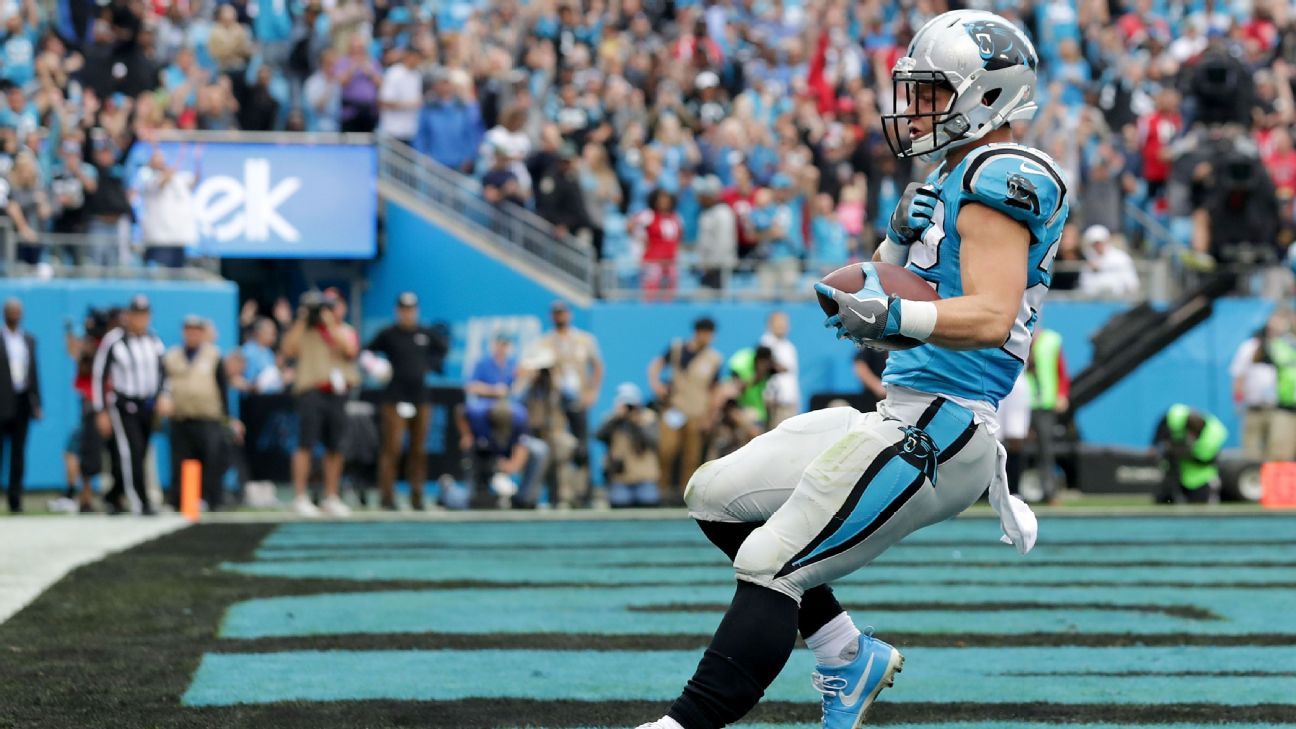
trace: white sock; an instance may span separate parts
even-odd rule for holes
[[[686,729],[684,727],[671,717],[667,716],[657,722],[659,729]]]
[[[861,634],[847,613],[844,612],[834,618],[805,640],[806,644],[814,653],[818,665],[829,667],[845,665],[855,658],[858,653],[858,640]]]

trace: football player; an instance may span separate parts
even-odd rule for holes
[[[791,653],[799,631],[818,659],[812,685],[822,694],[825,729],[853,729],[904,662],[899,650],[860,632],[834,597],[829,583],[862,567],[913,531],[955,516],[988,489],[1007,541],[1024,554],[1034,545],[1037,528],[1031,510],[1007,492],[1003,449],[997,444],[995,409],[1022,371],[1068,209],[1066,181],[1055,163],[1040,151],[1013,143],[1009,124],[1035,115],[1036,51],[1024,33],[1002,17],[983,11],[954,11],[937,16],[922,27],[892,71],[896,112],[882,117],[893,154],[939,164],[924,182],[906,188],[876,259],[906,267],[933,285],[941,300],[928,303],[816,285],[840,307],[826,325],[861,346],[900,334],[925,344],[891,354],[883,377],[888,396],[874,414],[840,407],[796,416],[732,454],[704,465],[689,482],[685,500],[706,536],[732,559],[738,580],[735,596],[692,678],[665,717],[640,729],[714,729],[736,721],[756,705]]]

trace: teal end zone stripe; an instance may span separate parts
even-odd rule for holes
[[[814,561],[820,556],[844,544],[872,525],[874,521],[908,489],[921,474],[915,466],[898,455],[891,455],[886,463],[872,477],[866,472],[860,480],[868,482],[855,485],[857,489],[862,489],[858,502],[836,530],[808,554],[795,561],[794,565],[798,567]],[[888,449],[881,457],[892,451]]]
[[[301,701],[328,701],[381,699],[434,701],[473,698],[511,698],[589,701],[628,700],[668,701],[676,696],[693,671],[701,651],[444,651],[309,651],[253,654],[219,653],[205,655],[181,703],[190,707]],[[889,703],[921,702],[1115,704],[1178,704],[1190,688],[1192,702],[1231,705],[1275,704],[1296,707],[1296,679],[1273,676],[1175,676],[1172,671],[1226,670],[1200,650],[1164,648],[1120,648],[924,649],[906,649],[906,671],[883,697]],[[814,660],[810,651],[798,650],[764,697],[771,701],[817,702],[818,696],[808,683]],[[1274,666],[1296,665],[1296,647],[1229,649],[1230,663],[1272,671]],[[1025,679],[1018,672],[1054,672],[1070,668],[1076,673],[1051,680]],[[1082,671],[1135,671],[1152,673],[1114,679],[1108,676],[1084,675]]]
[[[1122,724],[1100,723],[1068,723],[1063,725],[1042,723],[1020,723],[1014,722],[1011,729],[1201,729],[1200,724]],[[959,722],[955,723],[911,723],[886,725],[888,729],[1006,729],[1003,722]],[[742,729],[819,729],[820,724],[778,724],[760,723],[754,724],[742,723]],[[1224,726],[1228,729],[1291,729],[1293,724],[1247,723],[1232,723]],[[614,729],[611,727],[583,727],[579,729]],[[883,694],[882,701],[887,701],[887,694]]]
[[[1145,724],[1077,723],[1057,724],[1035,723],[1020,723],[1014,722],[1011,729],[1201,729],[1200,724]],[[960,722],[956,723],[911,723],[886,725],[888,729],[1006,729],[1003,722]],[[819,729],[820,724],[778,724],[760,723],[754,724],[742,723],[742,729]],[[1224,726],[1228,729],[1291,729],[1293,724],[1247,723],[1231,723]],[[583,727],[579,729],[614,729],[611,727]],[[886,701],[887,694],[883,694],[882,701]]]
[[[463,547],[539,544],[555,547],[578,546],[605,548],[607,544],[692,545],[714,550],[690,520],[683,519],[662,521],[459,523],[421,522],[381,523],[293,523],[281,525],[262,542],[261,549],[268,553],[280,548],[324,547],[342,550],[371,543],[380,545],[430,543]],[[1191,516],[1185,517],[1047,518],[1040,536],[1040,547],[1071,541],[1096,542],[1109,541],[1132,542],[1172,540],[1190,547],[1184,535],[1213,540],[1293,540],[1296,519],[1279,516]],[[987,512],[980,518],[965,518],[942,523],[907,537],[904,544],[961,539],[973,544],[997,544],[998,520]]]

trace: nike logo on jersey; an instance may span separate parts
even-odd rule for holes
[[[852,708],[859,703],[865,686],[871,673],[871,668],[877,655],[871,652],[870,655],[860,679],[854,688],[851,692],[844,692],[840,694],[841,701],[844,708],[848,709]]]
[[[1049,174],[1047,170],[1039,164],[1029,161],[1023,161],[1020,165],[1020,172],[1027,174],[1041,176],[1046,176]]]

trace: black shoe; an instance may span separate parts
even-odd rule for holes
[[[142,505],[141,516],[155,516],[156,512],[151,505],[147,504]]]
[[[9,510],[11,514],[20,514],[24,513],[24,508],[20,505],[16,505],[18,506],[11,505]]]
[[[412,494],[410,498],[410,508],[415,511],[425,511],[425,506],[423,498],[421,494]]]
[[[79,513],[86,514],[91,513],[95,513],[95,509],[92,504],[81,504],[79,507]]]
[[[128,512],[128,510],[124,509],[120,504],[112,502],[105,502],[105,510],[108,515],[113,516],[121,515]]]

